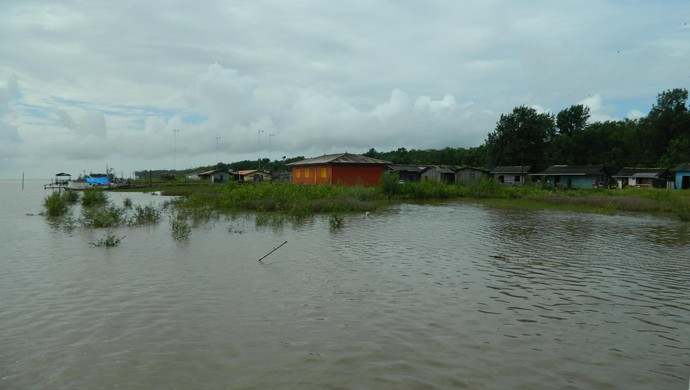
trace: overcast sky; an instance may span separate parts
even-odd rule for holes
[[[322,155],[340,152],[364,153],[371,148],[382,150],[480,146],[501,116],[522,104],[555,114],[576,103],[589,105],[593,122],[646,116],[661,91],[690,87],[690,0],[593,0],[563,1],[453,0],[344,1],[314,0],[189,1],[1,0],[0,5],[0,178],[50,178],[56,173],[105,172],[106,166],[127,177],[137,170],[187,168],[248,159]]]

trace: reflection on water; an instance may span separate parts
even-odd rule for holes
[[[119,247],[105,249],[88,246],[102,231],[52,229],[43,217],[25,215],[39,210],[44,190],[22,193],[0,186],[5,203],[0,211],[3,255],[0,261],[0,388],[491,388],[686,388],[690,369],[690,286],[688,225],[656,218],[492,209],[469,203],[395,206],[376,214],[346,216],[343,229],[330,230],[327,215],[295,222],[245,215],[218,218],[195,226],[189,240],[175,241],[165,220],[158,226],[118,229],[117,236],[127,236]],[[128,194],[136,203],[149,204],[152,195]],[[289,242],[264,259],[256,261],[285,241]]]

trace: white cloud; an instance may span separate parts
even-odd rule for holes
[[[626,114],[626,118],[634,120],[642,118],[646,115],[645,114],[638,110],[631,110]]]
[[[468,147],[480,145],[502,114],[524,104],[552,114],[577,103],[590,107],[591,121],[637,117],[650,108],[658,92],[689,85],[690,31],[683,23],[690,19],[690,4],[682,0],[625,2],[607,1],[515,3],[507,0],[460,2],[337,2],[302,0],[278,3],[264,0],[240,3],[197,3],[150,1],[133,3],[76,1],[68,2],[5,0],[0,35],[7,38],[0,53],[0,80],[11,80],[0,91],[0,139],[4,141],[1,151],[0,177],[12,175],[17,166],[32,166],[41,173],[61,163],[78,169],[90,164],[121,166],[126,170],[197,166],[216,161],[217,138],[222,161],[256,158],[259,153],[267,157],[269,140],[274,156],[314,155],[343,150],[360,153],[369,149]],[[51,147],[61,149],[59,162],[48,152]],[[92,152],[98,143],[108,145],[97,153]]]
[[[614,119],[610,115],[611,107],[604,105],[602,97],[598,94],[594,94],[596,95],[589,96],[579,101],[577,104],[580,104],[589,108],[590,117],[589,122],[602,122]]]
[[[57,110],[56,113],[59,119],[59,123],[63,126],[74,132],[78,137],[93,136],[102,139],[106,137],[107,133],[105,116],[101,112],[91,111],[84,113],[78,121],[75,121],[65,110]]]
[[[13,159],[20,155],[18,148],[22,140],[17,128],[12,123],[12,116],[14,115],[12,103],[19,93],[19,89],[17,80],[15,76],[11,75],[8,79],[4,88],[0,88],[0,171],[6,167],[11,167],[13,164]]]

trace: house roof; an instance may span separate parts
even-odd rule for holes
[[[666,169],[662,168],[642,168],[624,167],[614,175],[611,176],[614,178],[633,177],[650,178],[654,178],[663,176],[666,172]]]
[[[603,165],[552,165],[542,172],[534,174],[536,175],[543,176],[561,175],[564,176],[575,176],[598,175],[604,174],[603,169]]]
[[[517,165],[519,166],[497,166],[490,170],[490,174],[523,174],[527,173],[531,170],[532,166],[522,165],[524,166]]]
[[[364,164],[369,165],[376,165],[391,164],[391,162],[372,158],[360,155],[347,153],[341,153],[337,154],[325,155],[322,156],[303,160],[287,164],[289,166],[315,165],[332,164],[355,164],[360,165]]]
[[[465,170],[480,171],[484,173],[487,173],[491,171],[490,169],[481,167],[476,167],[467,166],[463,167],[459,167],[456,171],[457,172]]]
[[[672,171],[676,172],[681,171],[690,171],[690,163],[684,163],[677,166],[677,167],[672,170]]]
[[[424,168],[425,167],[413,166],[415,165],[395,164],[387,164],[386,168],[393,171],[404,172],[412,172],[416,173],[421,172]]]
[[[659,178],[661,177],[663,173],[655,173],[651,172],[647,173],[642,172],[644,173],[637,173],[632,176],[632,177],[637,178],[650,178],[654,179]]]
[[[196,175],[200,176],[206,176],[222,172],[226,173],[230,173],[228,170],[224,169],[213,169],[215,170],[204,171],[206,172],[201,172]]]
[[[234,173],[235,175],[244,176],[256,173],[262,173],[257,170],[239,170],[241,171],[237,171]]]
[[[431,170],[434,170],[440,173],[445,174],[453,174],[456,172],[450,168],[452,167],[440,166],[430,166],[423,169],[424,172]]]

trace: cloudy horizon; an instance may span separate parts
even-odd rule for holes
[[[50,178],[57,172],[103,172],[107,166],[126,177],[144,169],[182,169],[258,158],[309,157],[338,152],[364,153],[372,147],[379,151],[480,146],[501,116],[524,104],[554,114],[577,103],[590,106],[591,122],[645,117],[662,91],[690,85],[690,4],[686,1],[538,1],[521,4],[507,1],[341,2],[308,0],[285,2],[154,1],[134,2],[7,0],[0,7],[0,178]]]

